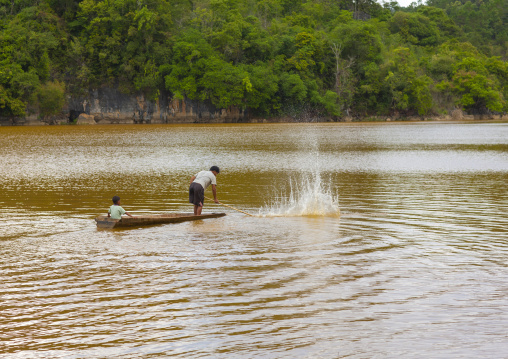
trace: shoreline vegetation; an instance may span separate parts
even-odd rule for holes
[[[506,119],[508,111],[508,8],[503,0],[429,0],[402,7],[395,1],[351,0],[71,0],[25,0],[0,3],[0,125],[99,123],[228,123],[263,122],[325,122],[422,121]]]
[[[214,121],[204,122],[152,122],[136,123],[133,121],[113,122],[109,121],[91,122],[88,120],[80,122],[64,122],[52,124],[58,126],[79,126],[102,125],[108,126],[111,125],[133,125],[137,126],[148,125],[198,125],[241,124],[323,124],[367,124],[371,123],[382,124],[421,123],[458,124],[467,124],[472,123],[476,124],[489,123],[508,123],[508,115],[476,116],[466,115],[461,118],[454,120],[451,116],[415,117],[395,118],[385,117],[351,118],[335,121],[329,118],[315,118],[308,120],[304,120],[285,118],[258,118],[246,119],[242,121],[230,122],[223,121],[223,122]],[[34,121],[30,122],[12,124],[4,122],[0,122],[0,127],[33,126],[48,126],[48,123],[41,121]]]

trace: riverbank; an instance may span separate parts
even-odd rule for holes
[[[187,98],[175,98],[172,94],[162,91],[156,100],[152,100],[141,94],[124,94],[116,88],[101,88],[91,90],[83,97],[69,97],[65,105],[57,115],[43,117],[39,112],[29,113],[26,117],[0,118],[0,126],[74,125],[119,124],[206,124],[229,123],[284,123],[361,122],[462,121],[484,121],[488,120],[501,121],[508,121],[508,114],[500,115],[470,115],[459,109],[450,108],[447,113],[436,116],[405,116],[401,114],[394,114],[390,116],[374,116],[334,118],[325,116],[321,117],[305,112],[290,116],[267,117],[253,116],[249,111],[232,106],[228,108],[216,108],[210,101],[198,101]]]
[[[46,121],[32,117],[14,120],[10,119],[0,119],[0,126],[36,126],[59,125],[80,125],[139,124],[201,124],[254,123],[398,123],[419,122],[462,123],[472,122],[487,123],[508,122],[508,114],[502,115],[464,115],[456,117],[448,116],[399,117],[379,116],[373,116],[361,118],[344,118],[336,120],[328,118],[294,118],[288,117],[266,118],[217,118],[209,120],[198,120],[181,118],[177,118],[164,121],[140,121],[134,118],[130,119],[119,119],[99,118],[97,121],[94,115],[80,114],[76,120],[72,121],[66,117],[55,118],[50,121]]]

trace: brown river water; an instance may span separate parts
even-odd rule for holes
[[[385,123],[365,124],[137,125],[28,127],[0,127],[0,358],[508,358],[508,124]],[[203,212],[227,212],[223,218],[128,229],[98,230],[93,218],[108,211],[113,194],[122,197],[122,206],[133,215],[192,211],[187,192],[189,177],[213,165],[219,165],[218,200],[255,216],[207,202]]]

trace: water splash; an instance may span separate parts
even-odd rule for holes
[[[282,194],[275,197],[274,201],[261,209],[259,214],[260,216],[269,217],[283,216],[287,217],[294,216],[317,216],[338,217],[340,214],[338,195],[334,194],[330,185],[323,184],[320,173],[317,172],[298,181],[290,180],[290,190],[289,195]]]

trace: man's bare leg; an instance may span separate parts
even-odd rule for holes
[[[203,208],[204,207],[195,205],[194,208],[194,215],[201,215],[201,213]]]

